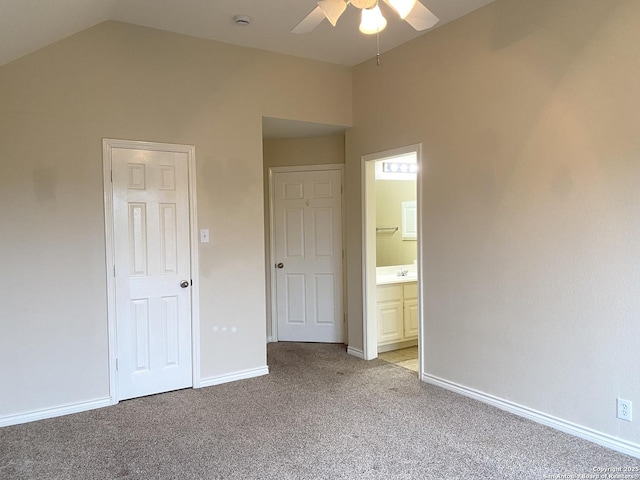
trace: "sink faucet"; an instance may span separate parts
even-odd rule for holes
[[[407,276],[408,272],[408,270],[404,269],[402,269],[397,272],[397,276]]]

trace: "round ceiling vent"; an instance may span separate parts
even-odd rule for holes
[[[236,25],[242,26],[246,26],[250,25],[251,21],[250,17],[246,15],[236,15],[233,20]]]

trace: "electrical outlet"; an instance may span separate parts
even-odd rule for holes
[[[631,422],[632,420],[632,402],[628,400],[617,398],[617,418]]]

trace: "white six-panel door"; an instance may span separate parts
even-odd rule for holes
[[[111,153],[113,193],[116,331],[118,400],[120,400],[192,386],[191,311],[190,233],[187,154],[178,152],[114,148]]]
[[[276,303],[278,339],[284,341],[301,341],[339,343],[343,342],[343,333],[342,214],[342,174],[340,170],[280,172],[274,174],[273,188],[275,243],[274,247],[275,257]]]

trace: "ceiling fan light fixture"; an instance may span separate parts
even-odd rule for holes
[[[388,2],[392,7],[399,15],[401,19],[405,19],[409,14],[415,6],[416,0],[388,0]]]
[[[349,3],[353,6],[359,9],[370,9],[376,6],[377,4],[377,0],[351,0]]]
[[[359,28],[360,32],[364,34],[376,34],[383,30],[387,26],[387,21],[382,14],[378,5],[376,4],[373,8],[367,9],[363,9],[362,12],[361,22]]]

